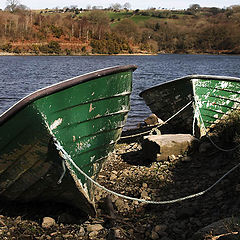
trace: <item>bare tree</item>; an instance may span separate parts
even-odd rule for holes
[[[123,8],[129,10],[131,8],[131,4],[128,2],[126,2],[123,6]]]
[[[113,3],[115,4],[111,4],[111,8],[114,10],[120,10],[121,8],[121,4],[117,3]]]
[[[6,2],[7,6],[6,6],[5,10],[12,12],[15,12],[19,4],[20,4],[18,0],[7,0]]]

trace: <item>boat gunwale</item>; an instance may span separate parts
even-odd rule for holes
[[[75,86],[81,83],[83,83],[96,79],[110,75],[128,71],[134,71],[138,68],[137,67],[136,65],[125,65],[121,66],[118,66],[106,68],[88,73],[75,77],[65,80],[38,90],[28,95],[20,100],[0,115],[0,126],[2,125],[8,120],[20,111],[33,102],[39,99],[50,95]]]
[[[240,78],[234,77],[223,76],[213,75],[190,75],[183,77],[174,79],[169,81],[164,82],[150,88],[146,89],[141,92],[140,92],[139,96],[142,97],[145,93],[156,89],[160,87],[164,87],[165,85],[170,84],[177,81],[188,80],[196,79],[211,80],[222,80],[231,81],[240,82]]]

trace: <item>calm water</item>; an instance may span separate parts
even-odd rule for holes
[[[131,109],[126,127],[129,128],[134,126],[143,119],[150,114],[150,111],[143,101],[138,95],[141,91],[159,83],[192,74],[207,74],[240,77],[240,56],[195,55],[172,55],[145,56],[0,56],[0,114],[9,108],[13,104],[23,97],[36,90],[63,80],[89,72],[108,67],[119,65],[134,64],[138,65],[138,69],[134,72],[133,87],[133,93],[131,99]]]

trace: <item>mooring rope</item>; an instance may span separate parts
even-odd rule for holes
[[[61,145],[59,141],[54,137],[54,143],[57,149],[58,150],[62,153],[61,155],[66,161],[68,160],[76,170],[95,185],[101,189],[109,193],[122,198],[129,200],[136,201],[148,204],[157,204],[161,205],[166,204],[170,204],[198,197],[207,193],[208,192],[220,182],[228,175],[240,166],[240,163],[237,164],[221,177],[213,184],[205,190],[200,192],[183,197],[171,200],[161,201],[156,201],[141,199],[124,195],[111,190],[105,187],[97,182],[89,176],[75,163],[71,157],[64,149]],[[154,128],[156,129],[165,124],[173,118],[182,111],[193,102],[191,100],[189,103],[182,108],[176,113],[171,117],[164,122],[165,123],[160,124],[156,127]],[[232,149],[230,149],[226,150],[219,147],[211,140],[210,136],[208,136],[213,145],[222,151],[231,151],[235,150],[238,146]],[[198,113],[200,118],[203,124],[203,126],[207,134],[207,132],[201,114],[198,107],[194,107],[196,112],[196,108],[198,109]],[[153,131],[153,129],[150,130],[140,134],[137,134],[125,137],[126,138],[140,135]],[[64,170],[62,175],[60,178],[58,183],[61,183],[61,181],[64,175],[66,170],[65,168],[65,164],[63,164],[63,168]],[[196,116],[195,114],[194,119]]]
[[[123,136],[119,139],[124,139],[131,138],[139,136],[152,132],[156,130],[158,130],[158,128],[164,125],[169,122],[169,121],[175,117],[189,106],[193,101],[191,101],[189,102],[178,111],[165,121],[160,123],[152,128],[152,129],[147,131],[132,135],[124,136]]]
[[[229,174],[239,167],[240,163],[239,163],[231,169],[220,178],[213,184],[205,190],[194,194],[179,198],[171,200],[161,201],[156,201],[141,199],[124,195],[111,190],[103,186],[94,180],[89,176],[79,167],[76,164],[72,159],[70,155],[68,154],[57,140],[55,137],[55,146],[56,146],[58,150],[62,152],[62,156],[72,164],[76,170],[80,173],[87,179],[93,183],[95,185],[101,189],[114,195],[128,200],[136,201],[148,204],[157,204],[161,205],[166,204],[170,204],[183,201],[189,199],[197,197],[202,195],[208,192],[209,191],[223,179]]]

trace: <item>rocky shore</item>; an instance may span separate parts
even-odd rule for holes
[[[240,169],[237,168],[212,189],[204,195],[180,202],[169,204],[149,204],[142,202],[127,200],[108,193],[96,187],[96,197],[97,215],[94,219],[80,214],[77,210],[67,206],[53,203],[14,204],[10,203],[1,203],[0,212],[0,239],[24,240],[33,239],[52,239],[56,240],[69,239],[154,239],[169,240],[202,239],[208,240],[222,239],[240,239],[240,215],[239,211],[240,199],[240,186],[239,179]],[[142,150],[141,141],[137,140],[135,142],[118,144],[115,151],[105,164],[96,181],[111,190],[131,197],[157,201],[163,201],[175,199],[203,191],[209,187],[239,162],[239,153],[220,152],[207,141],[201,142],[197,151],[188,156],[169,156],[167,160],[151,162],[145,159]]]

